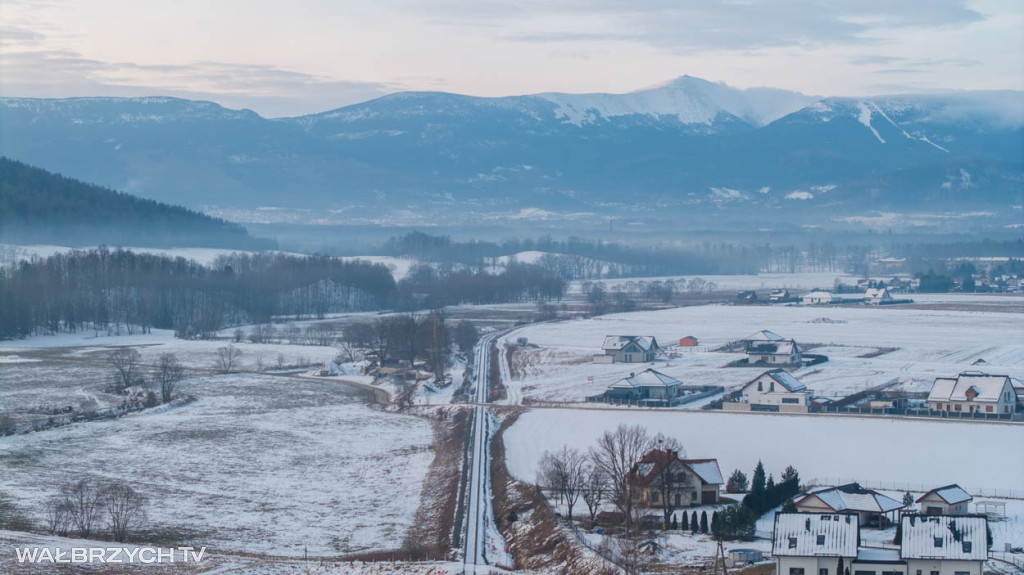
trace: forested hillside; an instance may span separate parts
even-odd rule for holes
[[[271,249],[277,247],[274,241],[250,237],[241,226],[184,208],[137,197],[68,178],[0,156],[0,243],[25,244],[49,244],[79,246],[106,244],[145,247],[214,247],[238,249]]]

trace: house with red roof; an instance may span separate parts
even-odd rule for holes
[[[718,503],[720,490],[724,480],[716,459],[681,459],[676,451],[655,449],[643,456],[630,472],[630,481],[634,488],[634,505],[638,507],[662,507],[663,486],[668,482],[668,492],[672,505],[676,507],[693,506]]]

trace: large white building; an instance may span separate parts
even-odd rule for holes
[[[987,532],[987,518],[983,516],[964,516],[918,515],[914,514],[902,516],[900,558],[906,562],[908,574],[937,575],[982,575],[984,562],[988,559]]]
[[[901,537],[899,549],[860,548],[858,515],[844,513],[777,513],[775,519],[772,547],[772,553],[776,561],[776,575],[982,575],[988,555],[987,542],[987,519],[983,516],[949,516],[908,514],[901,517]]]
[[[829,513],[825,514],[776,513],[774,527],[772,553],[776,560],[776,575],[844,575],[857,556],[859,543],[859,528],[857,515]]]
[[[1017,398],[1010,377],[1003,375],[991,375],[979,372],[964,372],[953,378],[936,378],[927,400],[931,410],[960,414],[968,414],[1005,415],[1013,413],[1016,408]]]

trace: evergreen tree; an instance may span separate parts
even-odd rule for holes
[[[711,516],[710,521],[710,532],[717,537],[722,526],[719,517],[718,511],[714,511]]]
[[[893,538],[893,543],[897,545],[902,545],[902,521],[897,523],[894,539]]]
[[[726,491],[729,493],[735,493],[746,492],[749,486],[748,480],[745,474],[737,468],[732,474],[729,479],[726,486]]]
[[[680,513],[682,521],[681,524],[681,530],[685,531],[689,530],[689,525],[688,514],[684,511]]]
[[[679,525],[677,516],[673,515],[672,519],[671,528],[673,530],[677,530],[679,529]]]
[[[705,534],[709,533],[708,517],[706,511],[702,511],[700,519],[700,532]]]
[[[691,532],[694,534],[698,533],[699,527],[699,521],[696,512],[697,511],[693,511],[691,515]]]
[[[786,467],[781,477],[781,482],[785,482],[795,480],[798,484],[799,480],[799,475],[796,469],[791,465]]]
[[[788,498],[783,504],[781,511],[784,513],[795,513],[798,511],[793,498]]]
[[[744,505],[748,507],[754,514],[760,516],[763,512],[765,500],[766,480],[766,476],[763,463],[759,460],[753,474],[750,492],[744,499]]]
[[[913,505],[915,501],[913,495],[909,492],[905,492],[902,498],[902,503],[905,507],[909,507]]]

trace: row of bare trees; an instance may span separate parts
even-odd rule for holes
[[[93,479],[81,479],[63,484],[58,495],[46,501],[43,508],[46,528],[49,533],[64,536],[74,533],[86,539],[94,535],[105,525],[113,539],[119,542],[125,542],[133,530],[138,530],[145,521],[148,499],[125,482],[117,481],[104,483]]]
[[[538,484],[551,492],[567,505],[568,519],[572,523],[574,508],[581,499],[586,506],[592,526],[603,502],[611,502],[621,514],[627,536],[633,533],[638,519],[635,507],[638,489],[633,477],[634,469],[644,455],[655,449],[680,457],[685,457],[684,449],[677,439],[659,434],[653,436],[641,425],[621,425],[613,431],[607,431],[598,438],[596,445],[586,452],[567,447],[555,452],[546,452],[541,459],[538,472]],[[670,524],[672,514],[676,509],[672,492],[680,487],[680,476],[671,465],[662,465],[655,483],[661,492],[659,497],[666,526]]]

